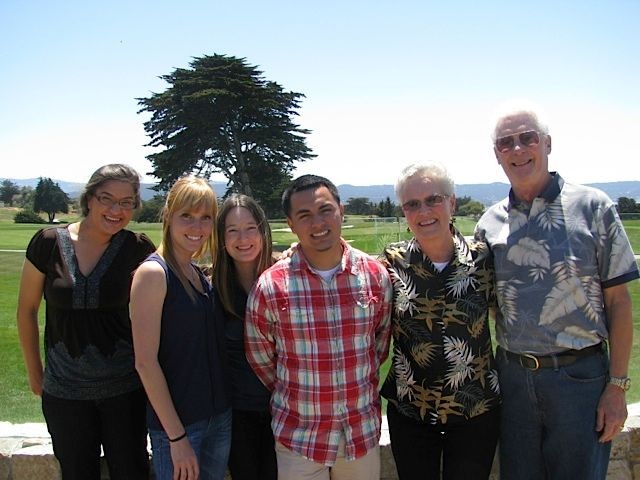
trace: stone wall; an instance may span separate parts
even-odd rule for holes
[[[45,425],[40,423],[22,424],[12,424],[0,421],[0,480],[60,480],[61,476],[58,464],[52,452],[51,442]],[[613,443],[607,480],[640,480],[640,404],[629,405],[629,416],[624,430],[616,438]],[[385,421],[381,439],[381,480],[398,480],[389,442],[389,436]],[[495,462],[491,480],[499,480],[497,462]],[[108,480],[108,474],[103,467],[103,479]]]

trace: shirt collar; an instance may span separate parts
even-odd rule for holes
[[[358,273],[356,263],[353,258],[353,249],[342,237],[340,240],[343,250],[341,262],[341,266],[335,274],[339,274],[344,271],[354,274]],[[312,271],[311,267],[306,258],[299,244],[294,247],[294,251],[291,257],[291,269],[298,271],[307,270],[310,272]]]
[[[564,179],[560,176],[558,172],[550,172],[551,178],[546,185],[541,193],[535,198],[540,198],[544,200],[548,203],[550,203],[554,201],[560,193],[564,184]],[[515,196],[513,189],[512,187],[509,192],[508,203],[508,207],[509,209],[517,207],[521,205],[526,206],[528,209],[530,206]]]
[[[474,263],[468,243],[464,236],[453,224],[450,227],[454,245],[454,253],[453,258],[458,260],[458,262],[464,265],[473,265]],[[421,249],[419,244],[414,237],[409,242],[407,252],[410,255],[409,262],[415,264],[418,259],[420,263],[425,256],[425,255]],[[414,254],[418,257],[411,258]]]

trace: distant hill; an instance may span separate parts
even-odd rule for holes
[[[84,183],[72,182],[68,182],[63,180],[51,179],[57,183],[64,192],[72,199],[79,197],[85,185]],[[143,183],[141,186],[141,198],[145,201],[150,199],[159,192],[152,189],[156,184]],[[15,179],[9,178],[9,180],[20,186],[28,186],[35,188],[39,182],[39,178],[21,179]],[[220,197],[226,190],[226,182],[210,182],[216,192]],[[6,179],[4,178],[0,177],[0,182]]]
[[[488,206],[504,198],[509,193],[509,187],[507,183],[496,182],[487,184],[466,184],[456,185],[456,195],[460,197],[467,196]],[[377,203],[389,197],[393,201],[395,201],[394,185],[380,185],[358,186],[343,184],[337,186],[342,200],[345,204],[348,199],[362,197],[367,198],[372,202]],[[615,201],[621,197],[633,198],[640,203],[640,181],[620,181],[618,182],[594,183],[589,185],[602,190]],[[72,198],[78,198],[85,184],[52,179]],[[157,193],[152,189],[155,184],[142,184],[141,195],[143,200],[147,200]],[[39,181],[38,177],[29,179],[8,179],[20,186],[30,186],[34,188]],[[218,195],[222,196],[226,190],[226,182],[211,182],[212,186]],[[0,177],[0,181],[5,179]]]
[[[510,188],[509,184],[498,182],[486,184],[465,184],[455,185],[456,196],[461,197],[467,196],[482,203],[488,207],[507,196]],[[342,201],[346,203],[349,198],[365,197],[376,203],[388,197],[395,201],[394,185],[355,186],[346,184],[338,186]],[[619,182],[612,182],[588,184],[605,192],[611,198],[615,201],[622,196],[640,201],[640,181],[621,181]]]

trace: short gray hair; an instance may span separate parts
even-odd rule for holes
[[[546,116],[543,110],[538,106],[529,100],[525,99],[512,99],[500,104],[493,112],[491,120],[491,140],[495,142],[497,128],[500,122],[505,118],[517,115],[525,115],[529,117],[533,120],[537,130],[541,133],[547,135],[549,134],[548,124],[545,120]]]
[[[395,193],[397,198],[401,200],[400,196],[403,188],[408,180],[416,176],[422,176],[440,182],[446,190],[440,193],[447,195],[453,195],[455,192],[455,185],[453,180],[444,166],[438,163],[432,162],[424,162],[426,163],[415,164],[411,164],[403,169],[395,184]]]

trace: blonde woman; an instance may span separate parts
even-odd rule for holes
[[[130,307],[137,369],[149,399],[147,422],[152,445],[152,460],[157,479],[223,479],[226,468],[231,432],[231,408],[227,397],[224,360],[224,315],[208,280],[194,262],[203,259],[214,258],[216,246],[216,236],[213,228],[217,212],[217,200],[214,192],[205,180],[194,177],[185,177],[178,180],[169,192],[163,212],[163,231],[161,245],[138,269],[133,280]]]

